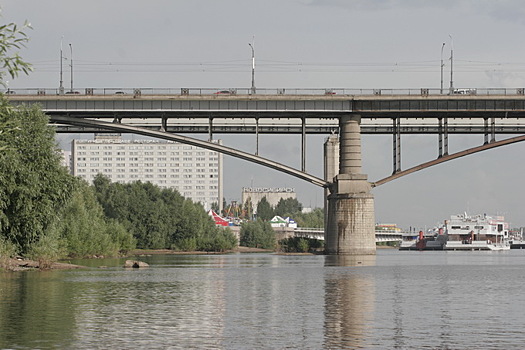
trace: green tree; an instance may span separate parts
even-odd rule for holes
[[[176,191],[168,189],[161,189],[157,186],[150,183],[135,182],[130,184],[111,183],[109,179],[98,174],[94,181],[94,187],[97,193],[97,197],[107,216],[123,224],[133,235],[137,241],[137,247],[147,249],[162,249],[169,248],[184,251],[206,250],[211,251],[222,251],[234,248],[237,244],[236,238],[230,231],[217,228],[214,222],[201,205],[183,197]]]
[[[295,217],[296,215],[301,213],[302,209],[302,204],[295,198],[290,197],[285,199],[281,198],[276,206],[274,210],[274,215],[278,215],[282,217]]]
[[[111,219],[107,219],[103,214],[103,210],[96,198],[93,187],[88,186],[85,182],[79,180],[79,183],[75,192],[62,211],[61,216],[61,220],[56,222],[54,228],[57,232],[56,237],[63,242],[68,257],[87,257],[97,255],[115,256],[122,252],[129,251],[135,247],[135,242],[131,234],[120,224]]]
[[[274,212],[270,204],[267,200],[265,196],[258,202],[257,207],[257,218],[266,221],[268,221],[272,219],[274,215]]]
[[[315,239],[300,237],[291,237],[279,241],[280,247],[283,251],[288,252],[297,252],[301,253],[308,252],[313,252],[322,251],[324,248],[324,241],[319,240]]]
[[[259,219],[256,221],[246,222],[241,225],[240,236],[240,245],[248,247],[268,249],[274,249],[276,244],[276,239],[275,232],[269,223]]]
[[[36,107],[12,107],[3,99],[0,99],[0,143],[8,146],[0,154],[0,219],[0,235],[16,245],[19,253],[24,254],[28,252],[29,247],[43,237],[52,222],[58,219],[58,212],[68,200],[74,187],[74,179],[61,164],[61,157],[55,141],[55,134],[53,128],[48,125],[48,118]],[[7,129],[1,129],[4,125],[10,125]]]
[[[251,197],[248,197],[245,202],[243,206],[242,214],[243,218],[250,220],[254,219],[253,218],[253,206],[252,202]]]
[[[28,62],[23,61],[18,51],[24,47],[29,40],[29,39],[25,30],[31,28],[30,24],[26,21],[22,27],[21,27],[14,23],[5,24],[0,26],[0,60],[1,64],[0,75],[1,84],[5,87],[8,85],[5,79],[7,75],[13,79],[17,77],[20,72],[27,74],[32,70],[31,66]]]
[[[316,208],[308,213],[301,213],[294,216],[294,219],[297,223],[299,227],[318,228],[324,228],[324,209],[320,208]]]

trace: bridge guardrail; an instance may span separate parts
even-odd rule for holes
[[[252,95],[251,88],[139,88],[135,87],[131,88],[93,88],[89,87],[87,88],[79,88],[72,90],[64,90],[63,95],[115,96],[122,95],[128,95],[136,97],[143,95],[177,95],[181,96],[236,95]],[[321,95],[332,96],[349,95],[366,96],[370,95],[393,96],[399,95],[420,96],[429,96],[450,95],[450,89],[428,88],[384,89],[327,88],[262,88],[256,90],[256,95]],[[454,88],[451,95],[476,95],[480,96],[503,95],[525,95],[525,88]],[[10,95],[35,95],[42,96],[49,95],[53,96],[60,95],[60,88],[24,88],[18,89],[6,89],[3,94]]]

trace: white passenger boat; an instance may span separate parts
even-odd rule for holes
[[[510,249],[509,236],[509,224],[505,222],[503,216],[488,216],[484,214],[470,216],[466,213],[458,215],[452,215],[450,219],[445,221],[445,231],[447,236],[447,241],[444,247],[445,250],[505,250]]]
[[[470,216],[466,214],[452,215],[450,219],[445,221],[444,225],[424,233],[424,231],[403,233],[402,241],[399,250],[504,250],[511,249],[509,237],[509,225],[504,220],[503,216],[496,216],[478,215]]]

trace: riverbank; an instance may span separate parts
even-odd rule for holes
[[[76,265],[63,262],[54,262],[50,264],[46,263],[44,267],[37,261],[20,258],[11,258],[7,259],[0,259],[0,270],[11,271],[45,270],[76,269],[85,268],[85,266]],[[131,251],[125,256],[129,257],[134,256],[159,255],[214,255],[236,253],[270,253],[275,252],[272,250],[244,247],[239,247],[231,251],[221,252],[186,251],[177,251],[166,249],[158,249],[154,250],[146,249],[139,249]]]
[[[281,255],[315,255],[312,253],[288,253],[267,249],[244,247],[238,247],[232,251],[218,252],[188,251],[175,251],[167,249],[158,249],[154,250],[146,249],[139,249],[131,251],[127,254],[128,257],[135,256],[160,255],[215,255],[237,253],[273,253]],[[77,265],[61,262],[54,262],[48,265],[41,267],[39,262],[31,260],[19,258],[14,259],[0,259],[0,270],[13,271],[42,270],[46,270],[50,269],[54,270],[67,269],[76,269],[85,268],[85,266]],[[378,249],[387,249],[396,248],[398,247],[382,246],[377,246]]]
[[[9,259],[2,259],[0,262],[0,270],[13,271],[43,270],[48,269],[58,270],[61,269],[77,269],[84,268],[84,266],[77,265],[66,263],[58,262],[54,262],[48,265],[41,267],[41,264],[37,261],[19,258],[11,258]]]
[[[204,255],[219,254],[242,253],[271,253],[276,251],[269,249],[265,249],[245,247],[238,247],[232,250],[221,252],[192,251],[177,251],[166,249],[137,249],[129,252],[129,256],[154,255],[164,254],[169,255]]]

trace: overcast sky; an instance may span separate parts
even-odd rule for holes
[[[445,86],[450,82],[450,49],[454,49],[454,87],[525,87],[525,47],[522,42],[525,29],[525,7],[522,0],[248,0],[138,1],[134,0],[88,1],[54,0],[4,0],[1,5],[3,21],[22,23],[27,19],[32,25],[28,47],[21,52],[22,57],[34,65],[34,73],[9,82],[11,88],[55,88],[59,86],[60,46],[62,41],[64,55],[69,59],[73,50],[75,88],[198,87],[223,88],[248,88],[251,84],[251,50],[248,44],[254,40],[256,63],[256,87],[262,88],[439,88],[441,51],[444,42]],[[403,228],[433,226],[454,214],[465,212],[504,215],[513,226],[525,226],[525,205],[522,200],[525,144],[516,144],[449,162],[402,178],[374,189],[377,222],[396,223]],[[322,207],[323,193],[321,189],[286,175],[225,156],[225,196],[228,201],[239,200],[242,186],[278,187],[295,187],[300,201],[306,206]],[[363,169],[372,182],[392,173],[392,141],[390,136],[365,136],[363,140]],[[300,136],[264,136],[260,136],[259,155],[300,168]],[[437,156],[437,136],[412,136],[402,136],[402,167],[406,169]],[[322,177],[322,146],[325,136],[309,136],[307,143],[307,171]],[[482,144],[483,135],[470,137],[451,135],[449,141],[450,153]],[[225,145],[255,152],[254,136],[221,135]],[[70,87],[69,67],[64,67],[64,86]]]

